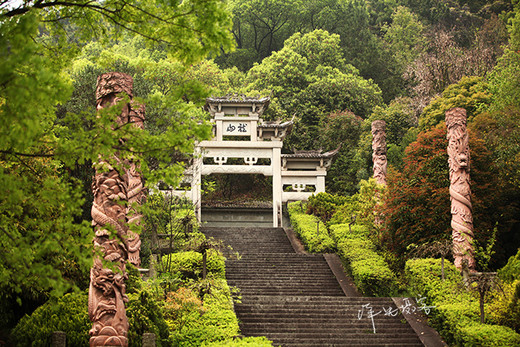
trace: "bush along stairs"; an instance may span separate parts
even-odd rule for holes
[[[338,281],[324,255],[312,255],[296,253],[284,230],[280,228],[207,228],[201,230],[208,236],[221,240],[241,255],[237,259],[229,257],[226,263],[226,276],[230,285],[240,289],[241,301],[235,304],[235,310],[240,322],[242,334],[246,336],[265,336],[273,341],[273,345],[294,346],[424,346],[417,334],[404,317],[391,298],[373,298],[361,297],[355,293],[347,296]]]

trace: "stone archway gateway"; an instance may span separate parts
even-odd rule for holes
[[[320,151],[301,151],[291,154],[282,154],[283,140],[292,128],[294,122],[266,122],[260,118],[269,105],[270,98],[249,97],[234,94],[221,97],[207,98],[205,108],[212,116],[214,137],[210,140],[202,141],[196,145],[193,163],[185,172],[186,181],[191,182],[191,191],[175,190],[174,194],[190,198],[195,206],[195,213],[199,223],[201,219],[201,176],[215,173],[232,174],[261,174],[272,177],[272,193],[273,227],[281,226],[282,203],[293,200],[307,200],[310,195],[325,191],[325,176],[334,156],[338,153],[339,149],[324,153]],[[304,191],[310,186],[314,187],[314,192]],[[289,191],[284,191],[284,187],[290,187]]]

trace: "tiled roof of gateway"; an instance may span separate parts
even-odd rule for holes
[[[335,156],[339,151],[340,147],[336,149],[328,152],[322,153],[321,152],[323,151],[319,150],[295,151],[295,153],[289,154],[282,154],[281,157],[284,158],[331,158]]]
[[[245,96],[244,94],[232,93],[233,94],[228,94],[222,97],[215,97],[213,96],[206,99],[207,102],[230,103],[243,102],[253,102],[266,103],[270,102],[270,97],[264,97],[260,98],[260,95],[259,95],[252,97]]]
[[[285,128],[294,124],[293,123],[292,119],[291,121],[283,122],[284,123],[276,122],[264,122],[258,125],[259,128]]]

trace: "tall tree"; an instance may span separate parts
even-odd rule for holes
[[[419,126],[422,131],[433,127],[439,124],[443,120],[445,112],[450,109],[456,107],[461,107],[467,110],[468,119],[471,121],[473,117],[489,106],[492,96],[489,91],[489,85],[480,77],[463,77],[459,82],[448,86],[440,95],[432,99],[430,103],[424,109],[419,118]]]
[[[520,68],[520,7],[517,3],[515,10],[511,15],[511,19],[509,27],[510,39],[503,55],[489,77],[489,89],[491,96],[490,106],[483,112],[475,116],[471,126],[473,130],[479,133],[485,141],[487,146],[492,153],[493,163],[497,169],[496,173],[507,194],[503,198],[506,208],[503,212],[505,221],[504,226],[508,228],[507,233],[503,237],[507,239],[504,245],[506,255],[514,254],[518,248],[520,223],[518,221],[518,215],[520,207],[520,96],[519,92]]]
[[[418,19],[416,15],[407,8],[400,5],[392,14],[392,23],[383,27],[384,35],[384,39],[388,44],[390,49],[394,55],[397,63],[399,64],[400,72],[402,74],[408,65],[412,63],[417,57],[420,54],[423,47],[424,39],[423,31],[425,30],[424,26]]]
[[[151,183],[160,178],[175,183],[182,169],[179,165],[169,166],[171,158],[165,149],[190,152],[194,140],[208,135],[208,128],[198,125],[198,120],[203,118],[202,112],[194,103],[185,103],[176,92],[162,99],[162,107],[173,107],[177,112],[164,124],[162,132],[154,135],[149,132],[138,133],[132,126],[115,128],[111,125],[116,114],[120,113],[120,106],[116,106],[95,116],[91,113],[69,113],[58,121],[56,117],[57,104],[65,104],[71,94],[71,81],[64,72],[80,48],[80,44],[92,38],[98,38],[102,43],[109,44],[126,33],[141,36],[148,47],[160,47],[174,60],[185,66],[198,62],[210,53],[230,48],[232,41],[229,32],[230,21],[223,2],[218,0],[172,2],[95,1],[77,0],[62,2],[41,0],[12,3],[1,2],[0,11],[0,52],[2,63],[0,70],[0,116],[3,121],[0,127],[0,243],[2,247],[0,267],[1,292],[4,297],[21,291],[29,286],[38,290],[64,291],[70,283],[67,279],[67,261],[77,261],[83,264],[88,262],[91,231],[87,223],[75,223],[74,218],[81,214],[81,191],[77,181],[71,179],[63,168],[97,160],[99,155],[109,158],[117,151],[124,157],[141,161],[143,172]],[[145,159],[150,156],[156,157],[158,165],[151,167]],[[119,142],[120,138],[129,139],[123,144]]]
[[[469,48],[466,48],[458,44],[454,38],[454,33],[440,29],[438,30],[432,30],[428,35],[428,41],[425,49],[413,63],[409,65],[405,75],[412,87],[412,95],[417,113],[421,113],[423,109],[427,106],[432,98],[440,94],[450,85],[459,82],[463,77],[472,76],[483,76],[490,71],[494,65],[497,54],[491,47],[485,47],[477,45]]]
[[[340,150],[331,167],[328,171],[327,187],[327,191],[336,193],[353,194],[357,191],[357,185],[359,181],[357,175],[358,165],[353,165],[356,155],[357,147],[361,133],[362,125],[362,118],[349,111],[338,111],[332,113],[327,116],[322,118],[319,125],[320,130],[319,132],[320,144],[327,149],[333,149],[341,146]]]
[[[318,127],[320,119],[335,111],[348,110],[363,118],[368,117],[373,107],[382,103],[381,92],[376,84],[359,76],[358,70],[341,58],[340,37],[322,30],[317,30],[304,35],[297,33],[287,40],[284,48],[265,59],[250,70],[247,77],[248,89],[252,91],[264,91],[273,93],[273,100],[271,104],[271,111],[286,117],[296,115],[296,130],[297,136],[291,136],[287,142],[290,146],[301,149],[317,148],[321,147],[318,136]]]
[[[396,168],[401,168],[405,148],[416,138],[410,139],[414,132],[414,128],[417,124],[416,118],[412,109],[409,98],[397,98],[391,102],[388,106],[376,106],[372,114],[365,122],[364,131],[364,142],[368,144],[369,130],[369,124],[377,120],[384,120],[386,123],[386,129],[387,155],[388,163]]]
[[[428,241],[446,239],[451,235],[449,185],[446,146],[447,148],[446,131],[441,123],[439,127],[420,133],[416,141],[408,146],[405,153],[404,167],[401,173],[391,169],[387,183],[387,194],[384,199],[383,214],[385,222],[385,228],[383,244],[397,256],[402,258],[410,244],[418,245]],[[473,213],[475,229],[475,238],[481,245],[485,245],[492,232],[500,213],[500,202],[497,179],[490,165],[490,153],[486,148],[483,141],[475,133],[470,133],[471,163],[472,171],[471,180]]]
[[[236,43],[237,51],[221,56],[217,60],[222,66],[226,67],[237,66],[243,70],[249,69],[254,62],[259,62],[273,52],[282,49],[284,40],[295,32],[301,30],[300,23],[298,19],[299,13],[302,6],[301,0],[292,0],[288,1],[276,0],[234,0],[229,2],[229,6],[230,10],[233,14],[233,23],[232,32]]]

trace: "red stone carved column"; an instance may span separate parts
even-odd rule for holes
[[[372,157],[373,161],[373,176],[376,180],[378,184],[382,184],[386,185],[387,163],[386,128],[386,122],[382,120],[377,120],[372,122],[371,127],[372,137],[372,145],[373,153]]]
[[[145,198],[145,192],[142,178],[140,172],[138,163],[134,161],[130,161],[126,170],[127,188],[127,198],[128,202],[127,215],[127,221],[130,228],[134,229],[141,224],[142,215],[136,210],[136,205],[139,205],[143,203]],[[128,246],[128,258],[130,262],[138,268],[140,265],[140,249],[141,243],[139,235],[129,229],[127,242]],[[129,122],[133,124],[136,128],[144,129],[145,109],[144,105],[132,103],[129,116]]]
[[[115,168],[104,158],[100,158],[96,166],[96,171],[93,184],[94,199],[92,209],[93,224],[95,235],[93,242],[96,254],[90,276],[89,299],[88,312],[93,325],[90,331],[90,346],[127,346],[128,321],[126,316],[125,303],[128,299],[125,294],[126,264],[131,248],[136,244],[134,235],[128,231],[128,197],[129,187],[134,187],[134,183],[129,184],[128,173],[132,168],[129,162],[122,166],[130,169]],[[123,98],[123,93],[132,98],[133,79],[129,75],[113,72],[99,76],[96,93],[97,105],[98,110],[114,105]],[[121,113],[114,124],[122,125],[128,123],[132,118],[134,112],[129,102],[123,108]],[[122,164],[116,153],[113,159],[117,164]],[[111,262],[111,266],[105,266],[102,261]]]
[[[473,227],[471,197],[470,180],[470,162],[469,139],[468,133],[466,127],[466,110],[462,108],[452,108],[446,112],[445,116],[447,129],[447,135],[448,143],[447,152],[449,156],[448,162],[449,166],[451,211],[452,217],[451,223],[452,229],[453,252],[455,265],[461,271],[463,260],[467,260],[469,269],[474,271],[475,265],[473,243]]]

